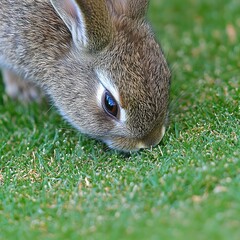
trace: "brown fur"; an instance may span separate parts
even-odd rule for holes
[[[1,0],[0,7],[0,66],[44,89],[52,99],[64,117],[82,132],[104,141],[111,147],[126,151],[139,149],[140,146],[147,147],[157,144],[162,137],[161,130],[167,119],[170,78],[170,72],[162,52],[149,26],[144,19],[148,4],[148,0],[103,0],[99,1],[89,0],[76,0],[84,16],[88,40],[87,46],[83,46],[73,41],[72,33],[48,0],[25,0],[21,1],[7,0]],[[101,69],[107,72],[118,89],[121,101],[121,106],[127,111],[127,121],[120,124],[106,114],[96,103],[96,93],[99,82],[95,73],[94,69]],[[10,82],[5,79],[6,85]]]

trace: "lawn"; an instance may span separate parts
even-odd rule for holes
[[[149,11],[149,18],[171,66],[173,74],[171,93],[171,122],[162,143],[155,148],[125,155],[109,150],[101,143],[82,135],[62,120],[55,109],[45,101],[40,104],[33,103],[26,105],[15,102],[6,96],[2,80],[0,83],[0,239],[8,240],[25,239],[53,239],[57,240],[72,239],[114,240],[119,239],[129,240],[190,239],[201,240],[217,239],[234,240],[240,239],[240,121],[240,76],[240,0],[234,0],[167,0],[152,0]]]

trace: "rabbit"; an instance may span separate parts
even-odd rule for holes
[[[164,136],[167,122],[171,72],[162,50],[146,18],[149,0],[24,0],[20,1],[10,0],[0,0],[0,63],[7,92],[14,97],[23,94],[25,99],[38,99],[39,88],[44,91],[51,99],[63,117],[74,127],[91,137],[105,142],[111,148],[126,152],[152,147],[158,144]]]

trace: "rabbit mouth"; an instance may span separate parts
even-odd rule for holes
[[[102,140],[110,147],[110,148],[125,152],[137,151],[141,149],[144,149],[153,147],[160,143],[165,134],[166,130],[166,126],[162,126],[160,130],[159,129],[155,129],[145,137],[140,139],[128,138],[120,137],[116,137],[105,139]]]

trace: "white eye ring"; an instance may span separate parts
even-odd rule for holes
[[[95,70],[96,74],[99,80],[99,84],[97,90],[97,99],[98,105],[101,109],[103,107],[103,103],[102,105],[103,100],[103,96],[104,96],[106,91],[109,92],[112,97],[116,102],[116,103],[118,106],[118,115],[117,119],[122,123],[125,123],[127,118],[126,117],[126,110],[121,107],[119,93],[117,88],[113,83],[106,72],[101,70]],[[104,110],[106,111],[105,108]]]

